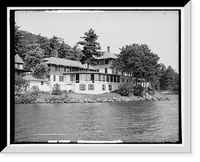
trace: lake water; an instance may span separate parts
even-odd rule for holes
[[[121,140],[125,142],[156,142],[167,141],[174,142],[179,140],[178,100],[178,96],[171,96],[169,101],[161,101],[125,102],[117,103],[119,102],[111,103],[84,103],[50,104],[15,104],[15,142],[46,142],[49,140],[68,140],[72,141],[83,140],[99,140],[97,141],[106,140]]]

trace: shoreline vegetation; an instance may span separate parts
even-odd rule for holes
[[[66,93],[64,92],[60,95],[53,95],[45,93],[39,93],[36,99],[30,100],[32,99],[26,100],[22,100],[21,101],[20,96],[15,96],[15,104],[31,104],[54,103],[95,103],[114,102],[119,102],[138,101],[163,101],[170,100],[168,95],[177,95],[177,93],[175,92],[169,91],[171,92],[157,92],[156,90],[155,94],[149,95],[147,92],[147,95],[142,97],[140,96],[133,96],[135,95],[129,96],[122,96],[116,93],[110,93],[94,95],[95,94],[77,94],[72,92]]]

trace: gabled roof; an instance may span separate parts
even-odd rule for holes
[[[15,57],[15,63],[20,63],[24,64],[23,60],[22,60],[18,54],[16,54]]]
[[[82,64],[81,62],[77,61],[70,60],[59,58],[53,57],[49,57],[51,58],[47,58],[43,59],[44,62],[48,64],[52,64],[66,66],[76,67],[80,68],[87,69],[87,64]],[[89,68],[90,69],[95,70],[95,68],[90,65]]]
[[[29,75],[27,75],[22,78],[25,79],[27,81],[46,81],[44,82],[49,81],[42,76],[31,75],[33,74]]]
[[[105,51],[103,55],[104,56],[97,57],[95,58],[99,60],[100,59],[106,59],[111,58],[116,59],[117,58],[116,54],[106,51]]]

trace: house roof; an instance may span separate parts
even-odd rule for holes
[[[53,57],[49,57],[51,58],[47,58],[43,59],[44,62],[48,64],[53,64],[57,65],[68,66],[82,68],[87,69],[87,64],[82,64],[81,62],[77,61],[76,61],[65,59]],[[89,69],[95,70],[95,68],[90,65],[89,64]]]
[[[92,66],[96,69],[101,69],[104,68],[102,69],[109,68],[112,66],[109,64],[105,64],[107,65],[94,65]]]
[[[27,75],[22,78],[25,79],[27,81],[42,81],[46,82],[49,81],[42,76],[31,75]]]
[[[51,71],[47,74],[50,75],[56,75],[63,76],[63,73],[58,71]]]
[[[72,72],[67,72],[63,73],[63,75],[72,74],[103,74],[110,75],[121,76],[118,74],[116,74],[104,73],[92,71],[76,71]]]
[[[20,69],[16,67],[15,68],[16,72],[17,71],[30,72],[31,72],[31,70],[25,69]]]
[[[15,56],[15,63],[23,63],[21,64],[25,63],[23,61],[17,53]]]
[[[100,59],[106,59],[111,58],[116,59],[117,58],[116,54],[106,51],[105,51],[103,55],[103,56],[98,57],[94,58],[99,60]]]

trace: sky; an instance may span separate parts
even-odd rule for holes
[[[101,47],[102,51],[106,51],[108,46],[110,46],[110,52],[118,54],[123,46],[128,45],[135,43],[142,44],[147,44],[153,53],[157,54],[160,58],[159,63],[164,63],[166,67],[170,65],[178,73],[178,11],[104,11],[98,12],[77,10],[77,11],[70,10],[66,11],[59,11],[53,10],[52,12],[48,11],[32,12],[34,11],[16,11],[15,16],[15,21],[18,26],[20,26],[20,29],[30,32],[34,34],[40,34],[49,38],[53,37],[54,35],[59,37],[63,39],[68,45],[73,46],[79,41],[83,39],[79,38],[85,35],[83,34],[88,31],[90,28],[94,29],[95,33],[99,36],[97,42],[99,42]]]

